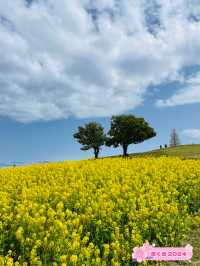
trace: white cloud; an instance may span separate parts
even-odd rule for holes
[[[98,0],[94,1],[90,0],[36,0],[29,6],[25,0],[8,0],[0,2],[0,116],[5,116],[24,122],[65,118],[71,115],[79,117],[106,116],[126,111],[134,108],[143,103],[148,86],[160,84],[164,81],[176,79],[179,71],[184,67],[200,64],[200,23],[198,19],[200,13],[198,0],[151,0]],[[185,89],[177,94],[184,94]],[[185,92],[189,100],[189,92]],[[198,93],[198,86],[194,92]]]
[[[200,129],[185,129],[182,133],[188,137],[194,139],[200,140]]]
[[[156,104],[159,107],[170,107],[178,105],[191,104],[196,103],[200,103],[200,71],[198,74],[188,79],[185,83],[185,87],[176,92],[175,94],[168,99],[164,100],[158,100]]]

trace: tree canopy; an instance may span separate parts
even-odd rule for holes
[[[106,137],[105,136],[104,132],[104,128],[99,124],[95,122],[91,122],[83,126],[79,126],[78,128],[78,132],[73,135],[75,139],[77,139],[79,143],[83,145],[84,146],[80,149],[82,150],[86,150],[93,149],[94,151],[95,158],[98,158],[99,153],[100,149],[100,146],[104,145]]]
[[[148,124],[144,119],[145,118],[136,117],[133,115],[120,115],[118,116],[112,116],[111,121],[111,127],[108,133],[108,136],[106,141],[106,145],[115,147],[122,146],[123,150],[123,155],[125,156],[129,155],[127,153],[128,146],[131,144],[135,144],[140,143],[157,135],[153,128],[151,128]]]

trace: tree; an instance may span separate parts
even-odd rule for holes
[[[83,127],[81,126],[78,127],[78,132],[73,135],[74,138],[78,140],[79,143],[83,145],[84,146],[80,149],[82,150],[86,150],[93,149],[94,151],[95,158],[98,158],[99,153],[100,149],[100,146],[104,145],[106,137],[104,134],[104,130],[102,126],[99,124],[95,122],[90,122]]]
[[[180,145],[180,140],[178,134],[177,134],[175,129],[172,129],[172,131],[170,137],[170,147],[174,147]]]
[[[108,133],[108,136],[106,141],[106,145],[115,147],[122,146],[123,150],[123,156],[128,156],[127,152],[129,144],[136,144],[153,137],[157,135],[153,128],[150,127],[146,121],[142,118],[138,118],[132,115],[120,115],[118,116],[113,116],[111,119],[111,127]]]

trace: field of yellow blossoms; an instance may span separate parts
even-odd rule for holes
[[[143,158],[125,159],[119,158],[65,162],[4,169],[0,170],[0,266],[21,265],[25,266],[50,265],[111,266],[132,265],[131,255],[133,247],[142,245],[146,239],[157,246],[175,246],[179,245],[187,232],[186,220],[188,216],[200,212],[200,164],[198,160],[182,160],[178,158],[163,158]]]

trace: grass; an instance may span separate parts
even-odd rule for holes
[[[159,149],[154,150],[146,152],[140,153],[135,153],[129,155],[131,156],[164,156],[162,155],[169,156],[176,156],[185,158],[200,159],[200,144],[193,144],[189,145],[182,145],[175,147],[171,147]]]
[[[198,228],[194,228],[191,232],[188,237],[188,239],[187,243],[190,243],[193,247],[193,252],[192,265],[198,265],[200,266],[200,244],[199,246],[200,240],[200,227],[196,227]]]

